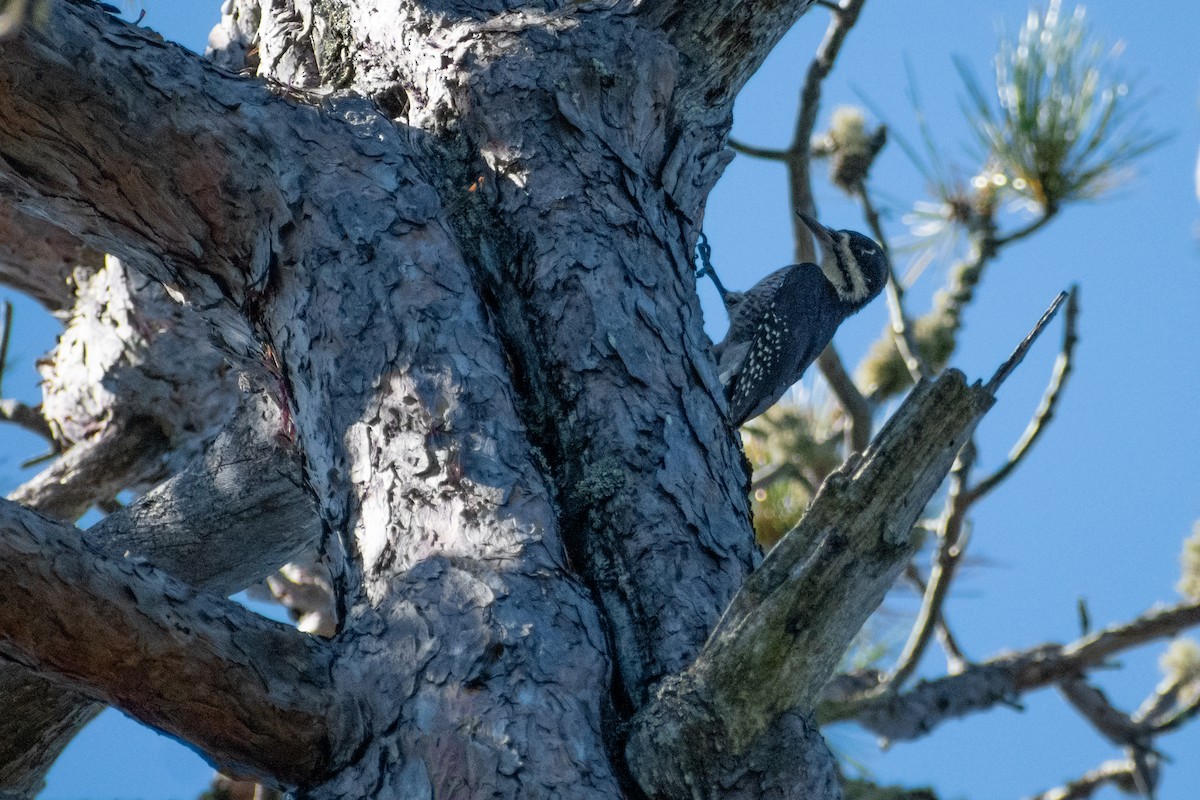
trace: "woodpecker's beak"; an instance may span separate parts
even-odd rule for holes
[[[803,212],[797,211],[797,215],[813,235],[822,253],[818,263],[821,270],[842,301],[855,304],[868,294],[863,280],[861,268],[847,246],[847,234],[828,228]]]
[[[801,211],[797,211],[796,214],[810,231],[826,253],[831,252],[835,242],[834,231],[820,224],[817,220]]]

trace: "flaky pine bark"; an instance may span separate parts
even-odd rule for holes
[[[279,445],[271,464],[300,452],[303,495],[314,500],[340,624],[329,642],[262,621],[193,586],[226,592],[266,574],[310,540],[264,524],[280,512],[265,497],[235,524],[200,490],[174,520],[152,514],[155,494],[84,539],[11,503],[0,517],[0,653],[62,690],[108,703],[194,744],[221,766],[312,797],[839,797],[833,762],[811,719],[816,698],[833,665],[912,550],[910,526],[991,398],[954,374],[922,390],[861,466],[850,465],[760,572],[749,520],[746,470],[701,325],[690,255],[707,194],[729,158],[724,146],[733,96],[809,2],[558,4],[232,0],[212,40],[215,66],[79,1],[53,3],[50,22],[0,49],[0,205],[11,220],[37,218],[38,243],[11,254],[30,289],[52,304],[54,279],[81,249],[118,258],[124,287],[153,277],[206,328],[228,362],[281,409],[264,440]],[[44,760],[0,769],[8,791],[29,792]],[[238,544],[234,561],[200,555],[222,525]],[[763,669],[773,676],[770,692],[745,692],[737,677]],[[23,741],[62,740],[85,713],[52,733],[35,725]],[[216,485],[222,462],[197,461],[200,487]],[[255,520],[264,522],[260,548],[245,545]],[[94,263],[87,285],[114,279]]]
[[[132,558],[145,566],[152,562],[194,586],[225,595],[261,579],[268,572],[315,545],[321,531],[316,510],[302,484],[302,473],[293,452],[275,439],[280,422],[276,409],[261,400],[248,400],[227,431],[187,470],[87,531],[88,542],[110,555]],[[7,712],[0,721],[0,796],[36,794],[48,769],[70,739],[103,707],[94,700],[14,662],[2,661],[0,665],[0,695],[6,699]],[[103,464],[111,470],[115,463],[108,459]]]

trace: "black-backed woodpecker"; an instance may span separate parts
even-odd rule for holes
[[[766,411],[796,382],[832,339],[840,323],[864,307],[882,291],[889,275],[888,261],[882,247],[869,237],[854,231],[829,229],[801,212],[799,216],[813,234],[822,252],[820,264],[804,263],[785,266],[766,277],[743,294],[725,291],[708,265],[702,271],[714,279],[730,314],[730,327],[723,341],[715,347],[720,379],[726,390],[731,420],[736,427]]]

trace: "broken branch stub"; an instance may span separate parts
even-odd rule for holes
[[[829,477],[799,524],[785,536],[737,594],[691,669],[662,683],[655,701],[635,718],[627,752],[631,768],[646,792],[670,797],[708,771],[715,746],[727,753],[741,753],[755,743],[781,713],[794,710],[807,714],[854,635],[881,601],[917,545],[911,530],[927,502],[940,485],[958,452],[994,399],[980,384],[968,385],[961,371],[949,370],[936,381],[920,383],[859,460],[853,460]]]
[[[857,632],[876,608],[918,546],[912,529],[981,419],[994,403],[994,391],[1015,367],[1064,299],[1060,296],[988,384],[967,384],[964,374],[949,368],[935,381],[920,382],[860,458],[854,457],[829,477],[801,520],[777,545],[732,600],[699,656],[685,672],[660,682],[654,700],[633,718],[625,755],[632,773],[648,795],[666,798],[691,798],[697,787],[713,785],[738,758],[754,759],[761,751],[779,748],[769,734],[784,713],[811,715],[820,692]]]

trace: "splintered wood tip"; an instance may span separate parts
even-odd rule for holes
[[[994,394],[1003,382],[1022,361],[1030,348],[1056,314],[1068,297],[1068,292],[1064,291],[1059,293],[1031,331],[1016,348],[1012,354],[999,368],[985,387],[989,393]]]

